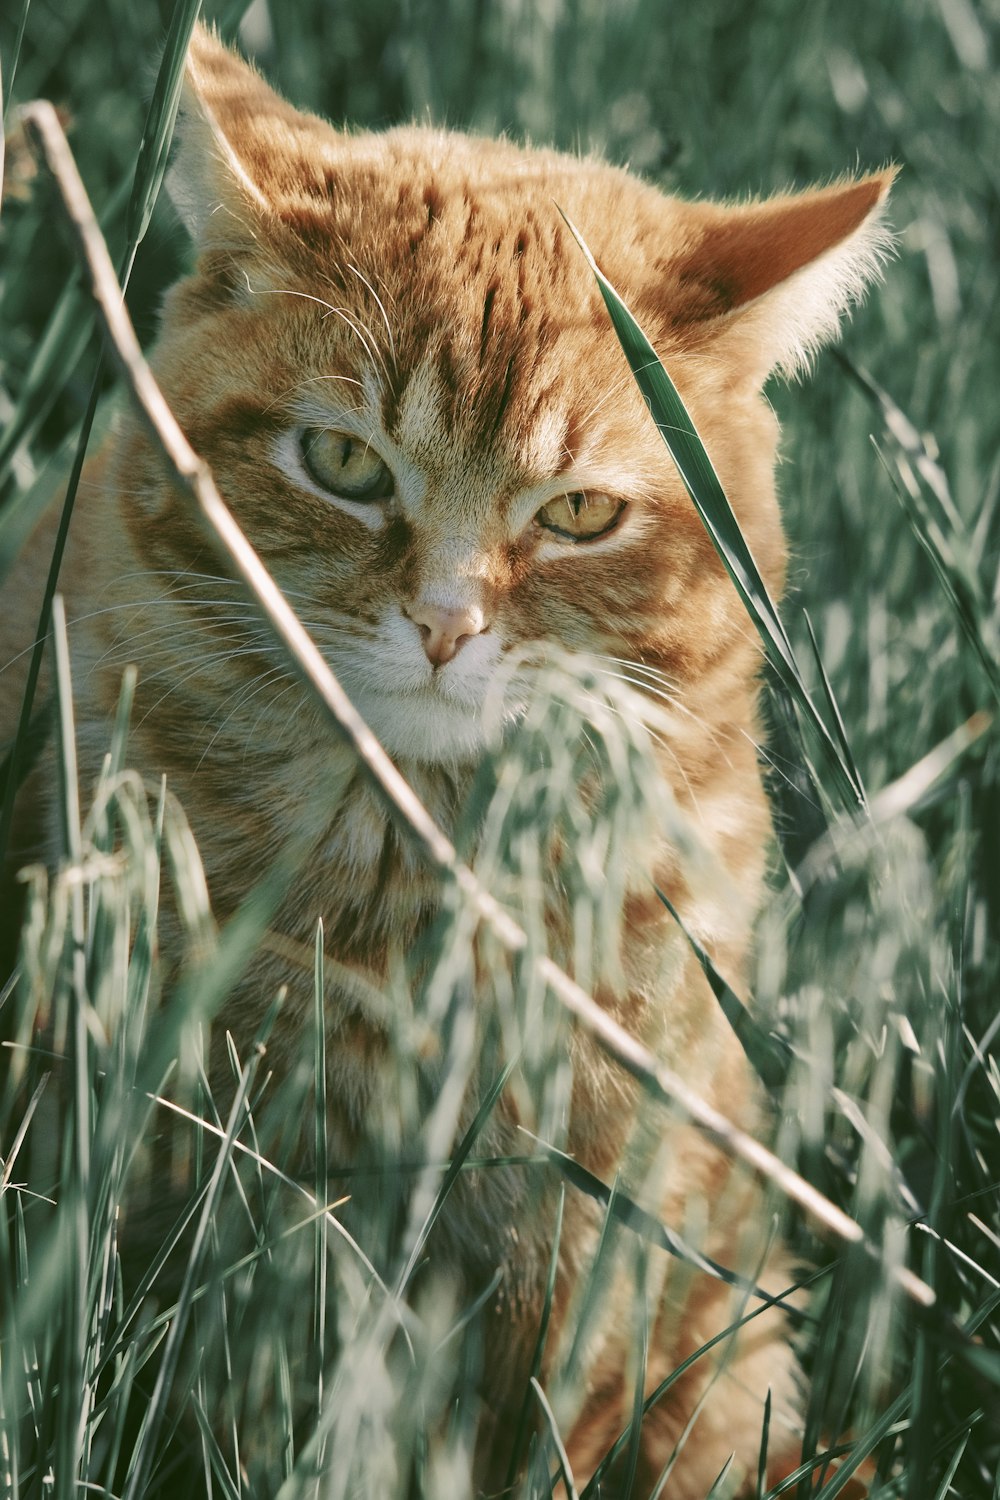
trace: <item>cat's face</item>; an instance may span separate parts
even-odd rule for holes
[[[706,588],[729,597],[710,547],[608,330],[594,279],[554,205],[550,182],[525,180],[511,210],[507,174],[482,172],[487,145],[415,132],[404,139],[411,159],[358,164],[346,151],[338,180],[341,193],[367,202],[363,215],[316,212],[307,256],[274,232],[268,260],[242,257],[229,297],[205,314],[197,283],[174,299],[161,355],[168,395],[250,536],[299,607],[356,704],[391,753],[423,759],[460,759],[480,750],[487,697],[507,659],[533,641],[628,660],[650,647],[661,658],[681,615],[696,607],[711,632]],[[770,508],[768,423],[763,421],[762,506],[778,533]],[[436,217],[430,221],[423,181],[436,184]],[[688,664],[672,656],[665,670],[681,676]],[[398,183],[415,183],[398,206]]]
[[[869,183],[815,195],[811,244],[747,222],[752,211],[684,206],[603,165],[423,129],[350,139],[284,105],[229,54],[203,36],[193,55],[200,113],[180,194],[203,249],[197,274],[169,298],[156,366],[168,398],[249,536],[290,596],[355,703],[391,754],[423,761],[462,762],[481,751],[492,693],[533,642],[592,654],[616,674],[624,663],[647,663],[679,698],[731,649],[744,650],[747,624],[611,333],[592,274],[558,210],[577,222],[606,271],[638,312],[688,401],[766,577],[779,587],[784,557],[771,480],[775,427],[758,393],[764,373],[810,338],[780,307],[761,323],[762,294],[857,232],[885,185]],[[146,528],[162,566],[192,567],[204,544],[180,501],[158,486],[149,468]],[[518,692],[507,684],[506,712],[516,712]]]

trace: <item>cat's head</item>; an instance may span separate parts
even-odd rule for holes
[[[506,658],[533,641],[655,667],[682,697],[731,655],[742,679],[753,672],[746,620],[629,374],[586,261],[559,212],[573,221],[656,345],[690,407],[766,579],[779,590],[785,559],[772,482],[775,424],[759,392],[771,369],[795,370],[836,328],[840,314],[876,269],[885,238],[878,216],[892,173],[742,206],[682,203],[601,162],[426,128],[347,134],[286,104],[238,57],[199,29],[192,50],[173,195],[197,243],[197,270],[169,296],[156,365],[168,398],[249,536],[293,598],[347,690],[392,754],[424,760],[463,759],[481,746],[481,707]],[[205,542],[167,489],[152,499],[160,564],[185,567]]]

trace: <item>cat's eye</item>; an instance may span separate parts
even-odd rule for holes
[[[393,493],[393,477],[387,466],[370,445],[347,433],[328,429],[310,428],[303,431],[301,437],[301,456],[308,473],[315,482],[336,496],[362,504],[387,498]]]
[[[616,525],[625,508],[625,502],[604,494],[588,494],[577,492],[560,496],[548,502],[536,513],[535,520],[542,528],[575,542],[593,540],[611,531]]]

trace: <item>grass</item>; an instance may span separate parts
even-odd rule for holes
[[[304,0],[256,23],[265,71],[298,102],[363,125],[420,115],[577,146],[595,144],[681,192],[723,195],[780,188],[893,158],[904,168],[893,197],[900,255],[845,340],[846,364],[826,355],[807,385],[771,393],[786,426],[780,482],[795,561],[780,624],[824,728],[817,738],[786,675],[768,678],[769,744],[781,859],[759,929],[754,996],[727,997],[776,1093],[780,1153],[862,1225],[879,1258],[822,1239],[793,1216],[788,1228],[814,1288],[802,1345],[811,1380],[806,1453],[844,1433],[846,1467],[813,1466],[793,1494],[844,1495],[852,1466],[874,1457],[873,1495],[991,1497],[1000,1489],[997,1013],[1000,801],[996,731],[1000,465],[996,288],[998,79],[990,67],[992,13],[974,0],[895,5],[715,1],[671,15],[651,1],[562,0],[553,6],[374,3],[336,8]],[[224,933],[213,931],[194,843],[168,790],[152,805],[127,765],[128,683],[101,786],[65,819],[66,861],[55,879],[32,875],[19,988],[5,1001],[11,1075],[0,1106],[6,1233],[0,1237],[0,1473],[13,1496],[148,1495],[306,1496],[323,1455],[338,1454],[322,1493],[463,1495],[475,1428],[476,1308],[452,1306],[420,1276],[421,1248],[446,1196],[496,1170],[488,1089],[520,1049],[519,1086],[533,1093],[539,1138],[559,1144],[564,1026],[545,994],[494,954],[507,1030],[481,1058],[452,994],[469,961],[469,927],[452,912],[423,971],[397,975],[384,1003],[409,1019],[394,1040],[401,1066],[398,1121],[375,1122],[370,1151],[350,1169],[293,1181],[292,1118],[311,1121],[317,1163],[325,1163],[322,1028],[300,1070],[277,1087],[257,1053],[232,1057],[235,1103],[221,1120],[200,1069],[202,1029],[278,899],[281,867]],[[180,271],[184,243],[162,203],[145,223],[171,97],[169,65],[151,118],[145,105],[170,32],[189,8],[119,0],[30,0],[13,88],[15,101],[43,93],[69,112],[74,149],[121,269],[139,333],[151,336],[160,292]],[[7,112],[9,194],[0,225],[2,566],[49,488],[41,477],[108,390],[86,302]],[[512,762],[486,768],[470,817],[488,817],[476,873],[531,926],[539,824],[575,830],[572,881],[585,970],[614,933],[616,892],[597,899],[590,873],[603,848],[573,802],[589,685],[539,704]],[[152,1160],[166,1181],[188,1163],[194,1198],[158,1204],[181,1271],[170,1276],[155,1255],[123,1265],[117,1205]],[[527,1139],[516,1169],[566,1192],[603,1191],[604,1253],[631,1257],[637,1288],[662,1243],[613,1184],[581,1183]],[[607,723],[600,741],[613,793],[595,826],[618,848],[642,837],[643,751]],[[524,1392],[525,1496],[548,1494],[575,1372],[552,1389]],[[164,885],[204,961],[167,994],[153,954]],[[932,1316],[892,1290],[892,1267],[909,1265],[937,1294]],[[57,725],[66,792],[74,786],[70,686],[63,670]],[[462,1082],[480,1059],[487,1082],[476,1118],[461,1119]],[[22,16],[0,17],[0,58],[9,90]],[[836,756],[867,793],[867,811],[846,806]],[[444,1037],[445,1063],[436,1075],[420,1064],[430,1036]],[[42,1015],[60,1063],[27,1048]],[[558,746],[547,779],[530,775],[541,746]],[[550,1016],[536,1052],[523,1050],[537,1012]],[[353,1193],[357,1211],[328,1209],[330,1187]],[[641,1392],[642,1299],[637,1297],[635,1381]],[[587,1295],[599,1304],[603,1271],[598,1263]]]

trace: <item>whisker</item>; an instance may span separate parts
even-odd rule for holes
[[[244,746],[243,763],[246,764],[247,755],[256,734],[258,725],[266,710],[273,711],[277,703],[298,685],[298,680],[294,677],[271,701],[267,708],[261,708],[248,730]],[[302,704],[300,700],[292,716],[284,720],[282,728],[286,732],[301,710]]]
[[[631,387],[635,383],[631,371],[626,371],[607,390],[603,392],[601,397],[584,417],[578,425],[580,427],[586,427],[607,403],[618,396],[623,390]]]
[[[345,383],[364,389],[363,383],[355,378],[342,375],[317,375],[302,380],[284,390],[263,408],[263,413],[268,413],[278,404],[286,401],[290,397],[298,395],[307,385],[314,383]]]
[[[394,370],[398,372],[398,365],[393,337],[387,313],[382,301],[372,284],[355,265],[349,263],[348,268],[362,283],[368,290],[375,302],[382,316],[386,329]]]
[[[606,660],[631,669],[654,678],[672,687],[678,687],[677,681],[661,669],[644,662],[638,661],[632,658],[623,658],[604,653],[599,653],[599,659]]]
[[[647,681],[632,676],[627,673],[617,673],[604,669],[600,669],[601,675],[611,680],[624,682],[646,694],[663,702],[673,709],[684,711],[684,706],[669,692]]]
[[[171,682],[170,687],[156,699],[145,712],[136,727],[141,727],[151,715],[158,711],[167,699],[182,688],[189,681],[207,668],[217,668],[228,661],[237,659],[241,657],[261,654],[257,647],[245,647],[205,655],[177,680]],[[148,675],[143,679],[147,684],[172,675],[174,668],[170,665]]]
[[[284,677],[290,675],[288,667],[274,667],[254,684],[245,685],[240,689],[236,690],[240,695],[230,712],[222,719],[196,763],[195,770],[199,769],[225,728],[240,710],[271,683]],[[262,715],[263,709],[255,719],[248,733],[248,744],[254,733]],[[278,698],[298,681],[294,677]],[[230,693],[220,707],[234,695]],[[248,685],[253,689],[247,692]],[[271,708],[277,699],[272,700]]]
[[[391,380],[388,367],[374,340],[370,342],[371,336],[370,330],[359,327],[347,309],[335,306],[324,299],[311,294],[288,288],[253,288],[249,276],[245,271],[244,276],[249,293],[254,296],[273,295],[285,295],[299,298],[312,302],[326,310],[323,316],[335,316],[341,319],[359,340],[373,365],[377,362],[381,367],[387,381]]]
[[[181,592],[202,587],[209,582],[245,592],[246,586],[241,580],[210,573],[194,573],[187,570],[167,569],[141,569],[118,575],[118,581],[148,577],[165,577],[175,580],[175,586],[152,598],[167,598]],[[282,591],[286,596],[305,599],[314,604],[321,602],[303,591],[283,586]],[[231,600],[234,607],[259,608],[253,599]]]
[[[165,577],[175,580],[187,579],[193,583],[203,580],[236,587],[240,581],[217,573],[198,572],[188,569],[166,568],[159,569],[149,568],[130,570],[117,576],[121,579],[132,579],[144,577]]]
[[[145,600],[137,601],[131,600],[109,605],[71,617],[66,623],[70,628],[106,615],[128,610],[136,613],[159,604],[177,604],[186,602],[168,598],[164,595]],[[37,639],[28,644],[4,663],[0,668],[0,673],[12,667],[35,649],[38,644]],[[238,601],[223,600],[192,601],[193,602],[224,605],[228,608],[237,607],[256,608],[249,603],[244,606]],[[142,638],[137,635],[134,639]]]
[[[203,628],[207,624],[227,627],[224,634],[214,638],[216,643],[225,642],[227,647],[260,643],[266,646],[271,640],[270,632],[258,623],[244,619],[234,620],[212,616],[198,616],[187,619],[158,619],[141,630],[133,630],[134,619],[127,620],[94,663],[92,669],[124,658],[134,661],[141,666],[143,661],[158,652],[156,642],[161,640],[175,647],[175,655],[186,648],[197,648],[214,640],[212,632]]]
[[[641,717],[642,730],[652,743],[656,744],[675,766],[686,789],[693,808],[698,816],[701,817],[697,795],[675,748],[652,724]],[[631,727],[635,724],[623,707],[612,699],[592,693],[584,692],[582,701],[593,703]],[[572,709],[575,705],[569,697],[562,697],[561,701]],[[609,673],[604,675],[613,676]]]
[[[614,674],[601,669],[603,675],[621,680],[638,689],[641,694],[662,700],[674,714],[681,716],[697,727],[699,731],[707,737],[716,751],[722,753],[722,741],[717,729],[702,717],[698,715],[678,697],[653,685],[647,681],[630,677],[626,674]]]
[[[95,662],[91,670],[102,664],[113,664],[119,661],[134,661],[141,667],[144,660],[171,653],[170,646],[183,648],[188,640],[197,647],[211,638],[209,633],[198,628],[205,618],[210,623],[232,623],[240,628],[231,633],[223,655],[256,651],[265,656],[284,649],[274,639],[269,628],[261,623],[247,629],[248,621],[227,622],[211,616],[179,621],[161,621],[140,632],[130,633],[126,630],[119,634]],[[353,628],[336,626],[327,621],[302,620],[304,627],[318,642],[336,637],[361,638],[362,633]],[[133,649],[138,643],[154,641],[159,636],[166,644],[161,648],[147,643],[139,653]]]

